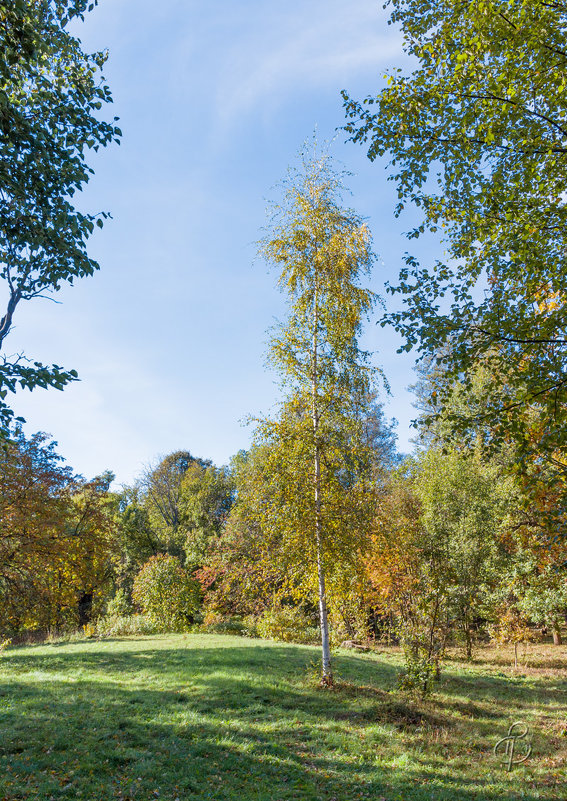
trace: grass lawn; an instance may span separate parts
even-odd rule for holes
[[[515,673],[499,653],[491,650],[473,663],[449,661],[437,694],[427,703],[404,700],[395,689],[399,655],[393,650],[369,654],[336,653],[335,664],[339,682],[335,690],[317,688],[308,667],[319,656],[316,648],[213,635],[174,635],[54,644],[10,649],[0,655],[0,798],[4,801],[31,799],[101,799],[253,801],[351,801],[362,799],[377,801],[459,801],[501,799],[567,799],[567,648],[533,647],[530,665]],[[527,722],[533,732],[533,757],[508,774],[491,751],[495,743],[518,718]]]

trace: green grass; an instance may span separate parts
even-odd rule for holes
[[[335,667],[340,680],[335,690],[319,688],[309,673],[309,663],[318,658],[318,649],[225,636],[175,635],[55,644],[6,650],[0,657],[0,798],[6,801],[29,799],[101,799],[252,801],[352,801],[360,799],[395,801],[488,801],[492,799],[565,799],[565,757],[567,750],[567,681],[558,656],[565,657],[564,647],[542,654],[539,664],[516,675],[491,651],[486,660],[467,665],[455,661],[448,664],[438,691],[428,703],[404,700],[395,690],[399,658],[395,652],[352,655],[343,651],[336,656]],[[509,775],[494,757],[491,748],[517,718],[527,721],[533,731],[533,757]]]

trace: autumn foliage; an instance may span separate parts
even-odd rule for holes
[[[57,454],[53,443],[43,434],[36,434],[28,440],[20,433],[0,451],[0,626],[5,630],[46,629],[82,625],[88,622],[99,607],[112,574],[112,564],[114,558],[112,504],[107,495],[108,483],[103,479],[86,482],[76,477]]]

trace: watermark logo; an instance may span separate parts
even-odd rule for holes
[[[526,739],[529,733],[528,727],[524,722],[519,721],[512,724],[509,728],[507,736],[499,740],[494,747],[494,753],[497,755],[502,754],[505,758],[505,763],[509,772],[513,767],[526,761],[530,756],[532,752],[532,746]]]

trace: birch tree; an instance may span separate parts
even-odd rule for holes
[[[328,615],[328,596],[339,583],[341,571],[353,569],[364,540],[371,475],[371,459],[362,421],[372,379],[367,354],[359,349],[358,339],[363,321],[375,302],[374,293],[360,286],[360,278],[369,272],[374,259],[369,229],[355,212],[341,205],[341,181],[326,155],[303,158],[301,168],[289,175],[281,204],[277,206],[260,249],[265,260],[279,271],[279,286],[288,298],[289,316],[283,324],[276,327],[270,344],[269,359],[280,375],[286,393],[278,419],[262,422],[256,434],[267,447],[271,464],[265,474],[268,484],[263,494],[262,528],[278,533],[281,553],[290,579],[288,590],[318,602],[322,647],[322,681],[332,684]]]

